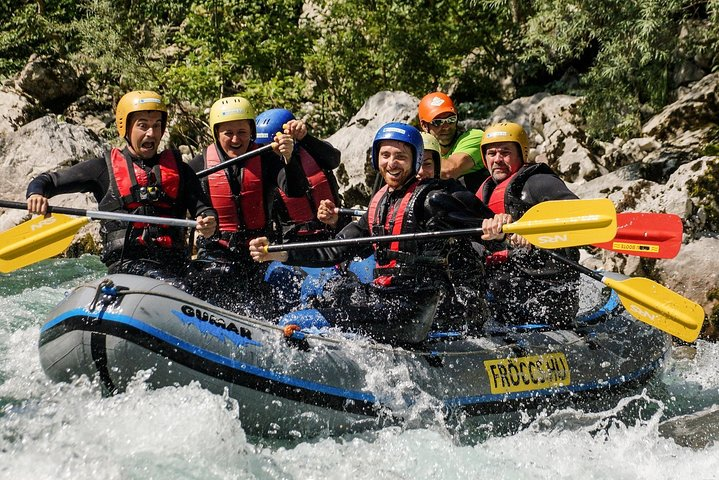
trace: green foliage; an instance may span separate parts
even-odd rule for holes
[[[514,60],[510,53],[516,28],[506,2],[450,1],[441,0],[418,2],[347,0],[328,0],[319,2],[321,14],[321,36],[314,49],[306,58],[308,76],[331,109],[338,113],[338,123],[356,111],[368,97],[381,90],[402,90],[420,97],[439,88],[452,93],[457,100],[492,101],[497,104],[499,87],[496,79],[509,73]]]
[[[74,17],[78,15],[78,8],[75,1],[67,0],[58,0],[47,3],[41,0],[31,2],[27,1],[14,0],[0,4],[0,77],[10,76],[18,71],[25,65],[32,54],[50,54],[63,56],[76,47],[75,38],[68,25]]]
[[[609,139],[615,136],[628,137],[639,133],[642,105],[652,110],[662,107],[667,101],[671,86],[669,79],[673,69],[683,57],[681,53],[686,44],[679,39],[682,25],[696,13],[692,7],[700,3],[686,0],[543,0],[535,3],[537,12],[527,23],[526,49],[523,59],[539,60],[550,72],[591,52],[591,65],[581,81],[586,89],[587,100],[584,107],[590,133],[602,139]],[[712,0],[712,8],[716,8],[717,2]]]
[[[261,2],[244,0],[69,0],[8,2],[0,3],[0,78],[17,74],[33,52],[69,58],[85,78],[95,102],[111,108],[120,95],[131,89],[156,89],[163,94],[173,109],[172,140],[196,146],[208,140],[204,111],[219,97],[240,94],[250,99],[258,111],[282,106],[309,120],[314,132],[324,136],[339,128],[371,96],[381,90],[402,90],[419,97],[438,88],[451,94],[465,115],[482,115],[520,95],[546,90],[584,95],[583,109],[591,136],[601,139],[636,135],[645,116],[671,101],[674,72],[685,61],[699,62],[704,69],[716,69],[719,38],[719,0],[471,0],[421,0],[414,2],[390,0],[266,0]]]

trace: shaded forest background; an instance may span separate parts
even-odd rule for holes
[[[3,0],[0,4],[0,81],[11,81],[34,53],[68,61],[79,74],[87,97],[94,108],[110,110],[122,94],[133,89],[156,89],[166,97],[175,120],[171,129],[172,143],[196,146],[207,141],[206,109],[219,97],[239,94],[250,99],[258,111],[281,106],[308,120],[320,136],[334,132],[356,112],[366,99],[381,90],[402,90],[418,97],[437,89],[448,92],[460,105],[463,118],[483,118],[500,104],[541,91],[582,95],[588,134],[602,140],[638,136],[642,122],[669,103],[679,87],[717,69],[719,37],[719,0],[454,0],[394,1],[372,0],[198,0],[53,0]],[[60,116],[68,105],[60,103],[51,108]]]

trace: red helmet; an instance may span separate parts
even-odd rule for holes
[[[419,104],[419,120],[425,122],[430,122],[443,113],[450,112],[455,115],[458,113],[453,102],[447,94],[440,92],[433,92],[423,97]]]

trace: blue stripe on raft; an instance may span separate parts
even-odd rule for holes
[[[308,390],[368,403],[377,403],[376,399],[373,394],[352,391],[320,384],[273,372],[259,367],[234,360],[195,346],[136,319],[123,315],[104,312],[102,316],[102,321],[109,321],[131,326],[185,351],[216,363],[263,378]],[[96,318],[100,316],[96,313],[92,313],[84,309],[73,309],[49,321],[41,328],[41,332],[53,327],[70,317],[82,316]]]
[[[618,295],[613,289],[609,298],[605,304],[601,308],[594,312],[590,314],[576,318],[578,322],[588,322],[596,319],[611,312],[617,308],[620,304],[620,300]]]

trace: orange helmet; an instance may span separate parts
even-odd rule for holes
[[[457,111],[453,102],[447,94],[440,92],[433,92],[423,97],[419,104],[419,121],[430,122],[442,113],[450,112],[456,115]]]

